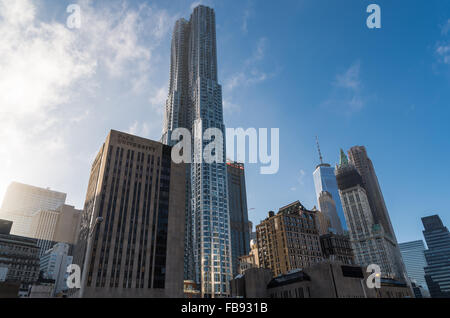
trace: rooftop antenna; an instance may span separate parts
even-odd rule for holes
[[[323,159],[320,148],[318,136],[316,136],[316,142],[318,150],[320,161],[322,165],[323,163]]]

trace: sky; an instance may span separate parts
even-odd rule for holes
[[[446,225],[450,226],[450,172],[447,166],[450,154],[449,140],[450,96],[450,2],[439,0],[417,1],[359,0],[337,1],[300,0],[265,1],[251,0],[160,1],[86,0],[0,0],[0,163],[0,202],[10,182],[16,181],[66,192],[68,204],[83,208],[91,164],[111,128],[157,140],[161,137],[164,106],[168,88],[171,34],[175,21],[182,17],[188,19],[193,8],[200,3],[213,7],[216,11],[219,81],[222,85],[226,126],[233,128],[280,128],[280,169],[276,175],[260,175],[260,164],[247,164],[246,177],[249,217],[257,225],[268,213],[299,199],[308,209],[316,205],[312,173],[319,162],[315,139],[318,135],[324,160],[333,165],[338,162],[340,148],[346,150],[355,145],[365,145],[374,164],[395,231],[399,242],[423,239],[421,217],[438,213]],[[373,2],[381,7],[381,29],[368,29],[366,8]],[[67,26],[67,7],[74,2],[81,7],[81,28],[73,30]]]

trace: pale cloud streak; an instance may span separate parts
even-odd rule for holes
[[[79,153],[91,150],[71,149],[66,137],[73,132],[73,127],[78,127],[93,114],[94,105],[73,106],[72,101],[88,95],[95,95],[106,81],[120,81],[125,78],[121,85],[123,92],[155,94],[148,98],[148,120],[131,127],[145,135],[161,126],[159,107],[164,108],[161,83],[149,77],[152,71],[154,51],[169,32],[174,19],[164,10],[160,10],[144,4],[132,9],[123,1],[117,1],[107,6],[96,7],[92,1],[83,0],[78,2],[82,10],[82,24],[79,30],[68,29],[65,24],[65,15],[61,17],[61,22],[44,22],[39,19],[38,7],[32,0],[0,0],[0,89],[0,168],[0,200],[8,183],[14,180],[32,182],[36,180],[52,183],[67,177],[72,169],[71,164]]]
[[[362,83],[360,78],[361,68],[361,61],[356,61],[342,73],[338,73],[332,83],[332,91],[329,98],[323,102],[321,106],[347,115],[351,115],[360,111],[365,107],[365,100],[363,97]]]
[[[237,87],[248,86],[260,83],[266,80],[275,75],[275,73],[268,73],[261,69],[261,63],[265,58],[268,41],[266,37],[261,37],[258,41],[255,49],[253,53],[249,58],[245,60],[241,68],[242,70],[234,74],[225,81],[225,88],[227,92],[230,92]]]
[[[449,18],[441,28],[441,32],[442,36],[448,38],[446,39],[441,41],[436,44],[435,53],[439,62],[445,64],[450,65],[450,42],[448,39],[450,31],[450,20]]]

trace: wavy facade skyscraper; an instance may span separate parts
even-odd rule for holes
[[[169,92],[166,107],[162,143],[173,144],[172,134],[176,128],[187,128],[192,134],[192,164],[188,165],[186,190],[189,198],[186,203],[185,275],[185,279],[195,280],[201,287],[202,296],[207,297],[228,296],[229,292],[228,282],[232,277],[230,234],[230,221],[227,190],[227,173],[225,161],[225,141],[221,142],[222,153],[220,163],[206,163],[195,161],[196,149],[202,149],[211,141],[203,139],[203,133],[210,128],[218,128],[225,137],[225,129],[223,119],[222,88],[218,82],[215,19],[214,9],[200,5],[194,9],[189,21],[181,19],[176,22],[172,38],[172,45]]]

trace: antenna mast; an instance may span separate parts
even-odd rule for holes
[[[316,142],[318,150],[320,161],[322,165],[323,163],[323,159],[320,148],[318,136],[316,136]]]

